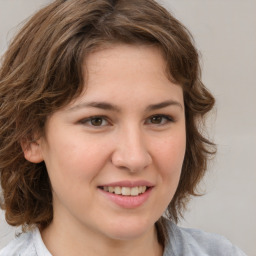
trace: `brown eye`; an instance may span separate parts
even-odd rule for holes
[[[92,116],[94,117],[90,117],[85,119],[80,120],[79,123],[85,126],[94,127],[104,127],[110,125],[110,124],[107,119],[106,117],[100,116]]]
[[[92,118],[90,122],[91,122],[91,125],[96,126],[101,126],[103,123],[103,118],[99,117],[95,117],[97,118]]]
[[[171,116],[165,115],[155,115],[150,117],[146,120],[146,124],[157,125],[164,125],[175,121],[173,119]]]
[[[163,117],[161,116],[155,116],[151,118],[151,123],[154,124],[161,124]]]

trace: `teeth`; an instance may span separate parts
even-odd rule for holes
[[[147,187],[145,186],[131,187],[133,188],[127,187],[122,187],[116,186],[118,187],[113,187],[109,186],[109,187],[104,186],[103,189],[104,191],[120,195],[120,194],[126,196],[138,196],[140,194],[144,193],[146,191]]]
[[[146,186],[143,186],[142,188],[142,192],[143,194],[146,190]]]
[[[138,187],[134,187],[132,188],[131,189],[131,195],[133,196],[137,196],[138,194],[138,189],[139,191]]]
[[[121,194],[122,192],[120,187],[115,187],[114,193],[117,194]]]
[[[131,195],[131,189],[128,187],[122,187],[122,189],[121,194],[127,196]]]
[[[108,189],[110,193],[114,193],[115,192],[115,188],[113,187],[109,187]]]

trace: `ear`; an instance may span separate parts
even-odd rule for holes
[[[43,161],[44,160],[43,157],[41,148],[40,139],[36,141],[30,141],[27,139],[23,139],[25,140],[22,140],[20,144],[21,144],[22,150],[23,150],[25,159],[33,163],[39,163]]]

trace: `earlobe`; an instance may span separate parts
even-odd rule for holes
[[[22,140],[21,143],[22,151],[23,149],[25,159],[33,163],[39,163],[43,161],[44,160],[43,157],[40,142],[40,140],[36,141],[34,141]]]

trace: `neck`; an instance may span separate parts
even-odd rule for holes
[[[118,256],[139,256],[143,255],[152,256],[160,256],[163,254],[163,250],[157,239],[157,231],[154,225],[148,232],[137,238],[126,240],[121,240],[109,238],[102,234],[98,234],[90,230],[81,228],[77,229],[67,223],[64,225],[54,220],[46,229],[41,232],[43,241],[50,252],[53,256],[73,256],[84,255],[85,251],[87,256],[103,256],[107,255]]]

